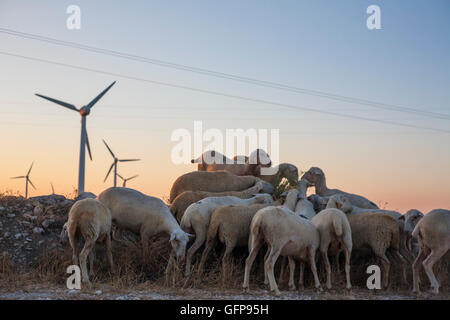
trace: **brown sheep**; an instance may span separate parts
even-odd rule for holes
[[[203,171],[193,171],[185,174],[177,178],[173,184],[170,193],[169,202],[172,203],[175,198],[180,194],[185,191],[193,190],[198,191],[220,192],[229,191],[240,191],[252,187],[260,179],[254,176],[237,176],[231,173],[224,171],[217,171],[213,172]]]
[[[68,215],[67,228],[67,233],[73,252],[73,264],[81,266],[82,280],[85,283],[90,284],[86,264],[86,260],[89,255],[90,263],[90,273],[93,274],[94,247],[96,242],[105,242],[108,260],[112,271],[114,270],[111,248],[111,238],[110,236],[112,220],[109,209],[103,205],[100,201],[87,198],[76,202],[71,208]],[[78,248],[78,243],[81,236],[85,241],[83,249],[79,255]]]

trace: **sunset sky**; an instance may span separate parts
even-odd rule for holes
[[[140,175],[128,185],[150,195],[166,198],[173,182],[179,175],[196,169],[195,164],[175,165],[171,160],[171,150],[177,144],[170,139],[173,130],[185,128],[192,132],[195,120],[202,120],[204,129],[280,129],[280,162],[290,162],[305,171],[314,165],[322,168],[326,174],[328,186],[363,195],[382,206],[402,212],[414,208],[427,212],[434,208],[450,208],[450,4],[449,0],[421,1],[406,0],[334,1],[150,1],[43,1],[1,0],[0,6],[0,191],[24,192],[24,180],[10,180],[12,176],[24,175],[34,160],[31,179],[38,189],[29,191],[31,196],[51,193],[51,182],[57,194],[70,194],[77,185],[80,135],[80,116],[74,112],[34,96],[38,93],[69,102],[81,108],[116,79],[116,84],[94,107],[86,120],[94,161],[86,160],[86,190],[97,194],[112,184],[112,177],[103,182],[112,159],[102,142],[104,138],[119,158],[141,158],[140,162],[120,163],[118,172],[125,176]],[[406,112],[392,111],[199,74],[4,34],[4,28],[177,64],[313,90],[446,115],[443,119]],[[81,7],[81,30],[68,30],[66,8],[73,3]],[[372,3],[381,7],[381,30],[368,30],[366,9]],[[296,106],[300,109],[285,107],[184,89],[176,86],[180,86]],[[10,54],[99,70],[116,75],[81,70],[17,57]],[[379,120],[375,122],[308,111],[300,107],[322,111]],[[136,78],[171,84],[167,86],[130,78]],[[234,150],[225,150],[226,155],[233,156]],[[385,122],[407,124],[410,128]]]

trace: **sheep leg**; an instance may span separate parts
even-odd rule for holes
[[[94,275],[94,267],[95,251],[95,247],[89,254],[89,274],[92,278]]]
[[[376,254],[381,261],[382,265],[383,265],[384,275],[383,284],[383,288],[386,289],[388,287],[389,283],[389,282],[390,262],[386,256],[384,252],[378,252]]]
[[[295,261],[290,255],[288,258],[290,275],[289,276],[289,280],[288,287],[289,285],[289,290],[293,290],[292,291],[296,290],[295,284],[294,281],[295,265]],[[285,258],[284,256],[283,258]]]
[[[422,262],[423,266],[431,284],[433,294],[438,294],[439,292],[439,283],[436,278],[433,272],[433,267],[436,262],[447,252],[447,248],[443,247],[445,248],[438,248],[437,250],[433,249],[430,255]]]
[[[301,290],[299,289],[303,290],[304,288],[304,273],[305,265],[304,261],[300,261],[300,271],[299,278],[298,289]]]
[[[289,258],[285,257],[282,257],[281,263],[280,274],[278,280],[278,284],[279,282],[281,286],[283,282],[284,281],[286,268],[287,261],[285,261]]]
[[[311,269],[312,270],[315,282],[315,287],[321,290],[320,282],[318,277],[316,264],[315,259],[315,257],[316,249],[314,249],[310,247],[309,250],[309,257]]]
[[[187,253],[186,264],[185,276],[190,278],[191,261],[193,256],[201,246],[202,246],[205,241],[206,237],[205,238],[205,233],[200,230],[198,231],[200,232],[196,232],[196,237],[194,242],[192,246],[188,249]]]
[[[74,238],[76,237],[71,237],[69,234],[69,242],[72,248],[72,256],[73,264],[75,265],[79,265],[78,248],[78,239]]]
[[[253,240],[252,248],[249,255],[246,259],[245,264],[244,281],[243,286],[244,290],[248,290],[249,286],[249,280],[251,268],[254,261],[259,251],[262,246],[262,239],[257,239]]]
[[[272,247],[265,263],[265,268],[267,271],[268,276],[269,280],[270,290],[276,294],[277,295],[281,294],[280,293],[274,275],[274,267],[282,248],[282,245],[281,247],[276,249],[274,249],[273,245]]]
[[[206,245],[202,255],[198,269],[198,273],[201,275],[203,272],[204,265],[206,261],[206,259],[210,252],[213,248],[216,242],[215,239],[212,239],[208,238],[206,242]]]
[[[105,243],[106,247],[106,251],[109,264],[110,264],[111,272],[114,273],[115,269],[115,267],[113,261],[112,252],[111,239],[111,235],[108,233],[106,236]]]
[[[426,258],[426,254],[422,248],[421,247],[419,253],[412,266],[413,272],[413,293],[419,293],[420,291],[420,269],[425,258]]]
[[[350,249],[348,245],[344,245],[343,247],[345,258],[345,265],[346,281],[347,285],[346,288],[350,290],[351,289],[350,270],[350,264],[351,250],[351,246]]]
[[[264,267],[270,252],[271,248],[270,243],[267,248],[266,252],[264,256],[263,264],[264,276],[264,284],[267,285],[269,284],[269,281],[267,273],[265,267]]]
[[[328,256],[328,248],[323,248],[321,251],[322,257],[324,261],[326,269],[327,277],[326,283],[327,289],[331,289],[331,267]]]
[[[403,276],[402,275],[403,282],[406,286],[408,284],[407,277],[407,263],[404,257],[399,251],[400,250],[393,250],[393,254],[400,260],[402,266],[402,270]]]
[[[93,249],[95,245],[95,241],[91,240],[86,240],[83,248],[80,254],[80,260],[82,276],[82,281],[85,283],[90,284],[90,283],[87,270],[86,261],[89,255]]]
[[[334,263],[335,269],[337,273],[340,273],[339,259],[341,251],[340,249],[336,254],[334,258]]]
[[[227,245],[222,259],[222,269],[223,281],[225,284],[226,276],[226,271],[228,270],[230,259],[231,254],[234,247],[235,246]]]

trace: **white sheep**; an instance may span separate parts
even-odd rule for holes
[[[243,288],[248,290],[249,286],[249,278],[252,265],[261,247],[266,243],[269,248],[265,258],[264,268],[268,276],[271,291],[280,294],[277,284],[274,277],[274,266],[279,256],[287,256],[289,260],[290,273],[289,286],[291,289],[295,287],[293,277],[295,265],[294,259],[301,260],[301,275],[298,285],[303,286],[303,261],[308,260],[310,264],[314,277],[316,288],[320,288],[320,283],[317,274],[315,259],[315,255],[320,243],[320,236],[318,231],[311,221],[298,216],[290,210],[285,208],[271,206],[259,210],[255,215],[252,220],[250,228],[250,253],[246,260]]]
[[[234,248],[239,247],[248,246],[249,234],[250,225],[253,217],[259,209],[266,207],[268,204],[254,204],[249,206],[235,205],[222,206],[216,209],[212,214],[207,234],[206,242],[199,266],[199,273],[201,273],[207,257],[210,252],[218,241],[225,244],[225,249],[222,261],[222,273],[225,280],[225,272],[227,264]]]
[[[190,205],[186,210],[181,220],[181,228],[187,232],[194,232],[196,237],[194,242],[187,252],[186,259],[186,272],[185,270],[186,278],[190,276],[191,263],[192,257],[198,249],[202,246],[206,239],[207,232],[209,225],[211,216],[215,209],[222,206],[234,204],[239,205],[249,205],[259,203],[263,203],[268,204],[272,203],[272,196],[268,194],[257,194],[252,197],[247,199],[242,199],[234,196],[216,197],[208,197]]]
[[[433,272],[433,265],[437,262],[450,250],[450,211],[443,209],[435,209],[426,214],[417,224],[413,231],[412,236],[418,239],[419,247],[420,249],[419,254],[413,264],[413,292],[419,292],[419,272],[422,265],[431,283],[432,292],[435,294],[439,294],[439,284]]]
[[[282,163],[277,166],[270,169],[271,172],[275,172],[272,174],[263,174],[262,168],[265,166],[258,166],[255,170],[255,175],[260,178],[270,183],[274,186],[277,186],[285,177],[291,186],[297,186],[299,177],[298,169],[295,165],[287,163]]]
[[[334,208],[326,208],[312,218],[312,222],[316,227],[320,234],[320,250],[325,264],[327,275],[327,288],[331,290],[331,266],[328,258],[328,254],[336,256],[342,249],[344,251],[345,257],[346,288],[351,289],[350,272],[350,258],[352,250],[352,233],[349,221],[346,216],[341,210]]]
[[[329,207],[335,207],[346,213],[349,221],[352,233],[353,249],[357,251],[369,247],[376,256],[380,259],[384,269],[383,284],[384,289],[388,286],[389,280],[390,261],[386,256],[386,251],[390,248],[392,253],[401,263],[402,267],[403,281],[406,282],[406,263],[404,258],[399,252],[401,244],[400,239],[401,233],[398,221],[390,215],[378,212],[366,212],[358,214],[349,214],[354,206],[351,203],[344,195],[338,194],[330,197],[329,202]]]
[[[316,194],[323,197],[325,196],[327,197],[331,196],[335,194],[344,194],[350,200],[352,204],[362,208],[377,209],[378,207],[375,203],[362,196],[345,192],[338,189],[328,189],[324,172],[320,168],[316,167],[312,167],[302,176],[315,185]]]
[[[169,209],[179,222],[180,222],[184,213],[188,206],[202,199],[210,197],[235,196],[241,198],[250,198],[255,194],[259,192],[266,193],[273,193],[274,187],[270,183],[260,180],[255,183],[255,185],[247,189],[240,191],[208,192],[210,191],[192,191],[194,190],[185,191],[180,194],[174,199],[170,205]]]
[[[104,204],[110,210],[113,221],[119,228],[129,230],[140,235],[142,244],[144,249],[144,253],[148,253],[149,239],[154,235],[161,233],[169,235],[170,239],[170,243],[173,249],[173,253],[177,260],[184,261],[186,246],[191,235],[183,231],[180,227],[167,206],[163,201],[155,197],[151,197],[133,189],[121,187],[113,187],[105,190],[98,196],[98,200]]]
[[[87,198],[76,202],[71,208],[68,215],[67,228],[67,234],[73,253],[73,264],[81,266],[82,280],[85,283],[90,284],[89,276],[87,271],[86,260],[89,255],[90,263],[90,273],[93,274],[94,247],[96,242],[104,242],[106,246],[106,251],[111,270],[114,271],[114,267],[111,249],[111,239],[110,234],[112,221],[110,211],[98,200]],[[81,236],[85,242],[80,254],[78,251],[78,243]],[[65,228],[63,228],[63,237]]]
[[[423,213],[416,209],[412,209],[410,210],[409,210],[401,217],[399,219],[404,221],[404,230],[406,246],[410,253],[414,255],[415,255],[419,252],[413,250],[412,239],[413,241],[412,234],[412,233],[415,227],[420,220],[424,217]]]

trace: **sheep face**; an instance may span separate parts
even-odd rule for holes
[[[313,194],[307,198],[313,205],[315,211],[318,212],[322,211],[327,206],[327,202],[328,198],[317,196],[319,195]]]
[[[410,209],[406,214],[399,218],[404,220],[405,228],[404,226],[405,231],[411,234],[419,221],[424,216],[423,213],[418,210],[414,209]]]
[[[177,261],[182,262],[184,261],[186,251],[186,247],[190,237],[193,237],[193,235],[187,233],[181,230],[177,230],[172,233],[169,241],[171,245],[175,255]]]
[[[294,165],[290,165],[285,169],[284,176],[288,181],[291,186],[297,186],[298,184],[299,179],[298,170]]]
[[[262,149],[255,149],[250,155],[248,161],[249,164],[257,164],[262,166],[260,167],[270,167],[271,165],[271,160],[269,155]]]
[[[324,175],[324,173],[320,168],[316,167],[311,167],[303,176],[303,177],[312,183],[315,184],[320,181],[320,180]]]

